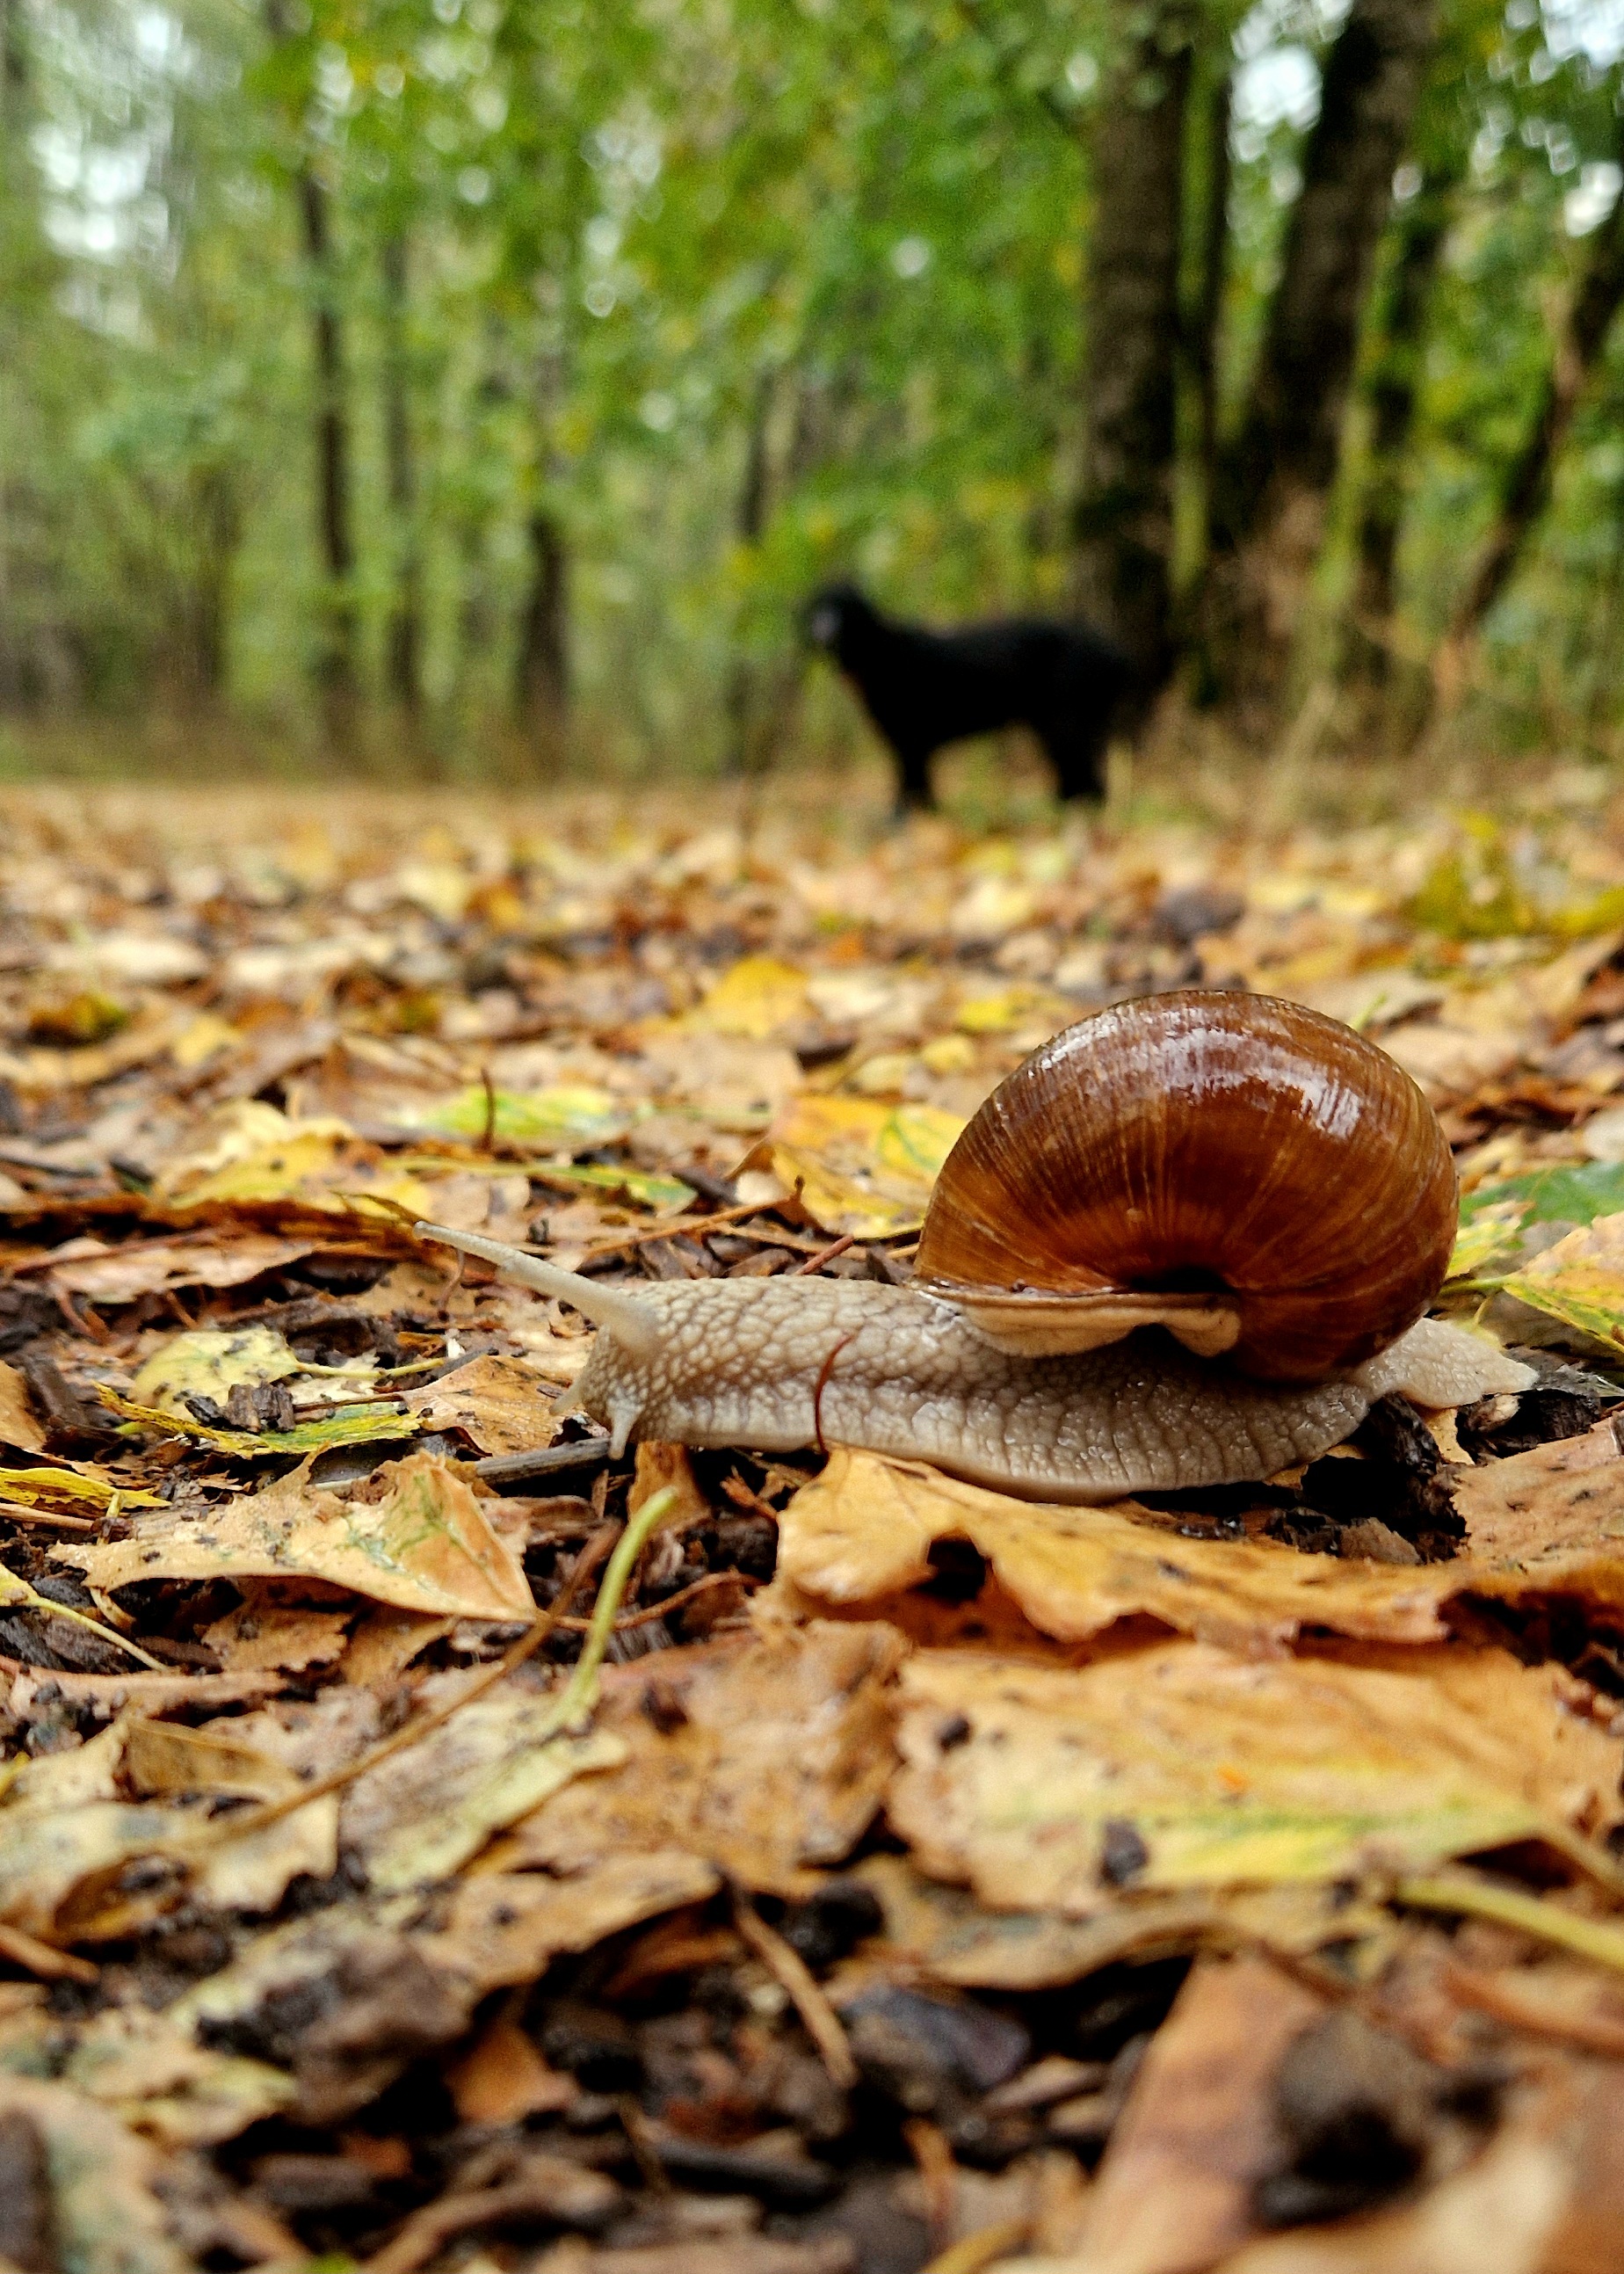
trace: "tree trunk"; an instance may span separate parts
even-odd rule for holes
[[[1367,458],[1355,538],[1355,567],[1350,614],[1347,674],[1373,691],[1387,688],[1393,681],[1393,627],[1395,615],[1397,547],[1406,501],[1410,452],[1424,365],[1429,314],[1461,171],[1458,162],[1435,171],[1402,211],[1366,388],[1371,418]]]
[[[1393,175],[1410,136],[1434,31],[1434,0],[1356,0],[1324,71],[1320,116],[1304,152],[1304,183],[1289,229],[1284,261],[1241,431],[1221,466],[1206,613],[1215,677],[1254,725],[1272,716],[1282,694],[1304,596],[1317,560],[1335,476],[1361,323],[1376,253],[1389,214]]]
[[[1177,357],[1180,339],[1179,281],[1185,111],[1192,69],[1192,13],[1179,0],[1161,0],[1132,42],[1101,103],[1094,148],[1095,207],[1091,236],[1082,485],[1073,515],[1075,611],[1115,638],[1132,659],[1147,699],[1164,680],[1169,666]]]
[[[298,189],[306,256],[315,297],[312,320],[316,389],[317,520],[326,585],[318,674],[323,692],[330,735],[341,738],[350,724],[356,689],[354,602],[352,586],[354,563],[350,490],[350,441],[345,394],[343,334],[335,293],[327,192],[307,166],[299,172]]]
[[[194,482],[192,502],[197,560],[190,599],[190,653],[185,664],[188,690],[197,699],[212,705],[225,695],[229,669],[229,585],[232,568],[241,538],[241,520],[237,485],[230,471],[220,465],[205,469]]]
[[[350,450],[342,322],[338,305],[327,191],[304,157],[294,174],[311,300],[314,380],[317,538],[325,579],[316,674],[322,697],[326,735],[335,743],[346,740],[353,724],[356,691],[356,628],[353,585],[354,556],[350,487]],[[284,45],[291,34],[285,0],[265,0],[266,26],[274,44]]]
[[[540,749],[556,754],[568,708],[568,556],[563,533],[555,516],[543,506],[530,513],[528,530],[531,561],[530,579],[521,618],[515,691],[519,715]]]
[[[1434,682],[1446,706],[1457,698],[1463,684],[1468,651],[1488,613],[1507,586],[1547,501],[1555,460],[1572,425],[1586,383],[1600,358],[1614,317],[1624,297],[1624,199],[1590,238],[1583,266],[1558,337],[1537,412],[1526,439],[1499,485],[1495,516],[1434,664]]]
[[[408,312],[408,264],[406,239],[398,232],[387,237],[382,248],[384,332],[383,369],[385,450],[395,552],[394,589],[387,636],[386,671],[390,696],[410,719],[416,719],[421,708],[421,562],[416,515],[416,476],[410,403],[410,382],[406,336]]]
[[[1204,530],[1210,532],[1219,445],[1219,356],[1227,267],[1228,212],[1231,172],[1229,146],[1232,79],[1226,56],[1221,64],[1209,58],[1201,112],[1204,173],[1198,264],[1190,322],[1190,365],[1194,391]]]
[[[768,519],[770,472],[767,436],[778,373],[770,367],[759,373],[750,408],[743,470],[735,516],[735,534],[741,545],[755,548],[761,541]],[[759,771],[763,751],[762,673],[754,657],[738,651],[730,667],[725,697],[727,734],[724,771],[733,777]]]

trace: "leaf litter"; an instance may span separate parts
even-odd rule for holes
[[[0,2257],[26,2268],[462,2267],[581,2274],[830,2274],[1441,2267],[1535,2274],[1624,2257],[1624,2211],[1606,2152],[1624,2103],[1624,817],[1556,799],[1517,819],[1426,814],[1394,831],[1066,824],[976,839],[935,821],[876,838],[786,814],[742,834],[725,815],[342,797],[62,800],[12,794],[0,900]],[[1422,1081],[1456,1151],[1462,1228],[1440,1309],[1532,1365],[1533,1387],[1440,1417],[1386,1397],[1335,1454],[1267,1481],[1080,1509],[1034,1504],[843,1446],[781,1459],[642,1444],[622,1459],[567,1406],[592,1337],[570,1308],[417,1238],[419,1219],[482,1233],[614,1283],[814,1271],[901,1284],[933,1181],[960,1126],[1026,1051],[1092,1006],[1189,983],[1279,992],[1360,1026]]]

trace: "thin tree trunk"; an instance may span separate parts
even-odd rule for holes
[[[1224,291],[1227,274],[1228,212],[1231,172],[1229,145],[1232,77],[1226,60],[1216,70],[1209,61],[1202,121],[1205,172],[1199,263],[1191,321],[1190,363],[1196,399],[1197,433],[1205,531],[1210,530],[1219,444],[1219,370]]]
[[[767,436],[778,373],[771,366],[759,373],[751,404],[742,476],[735,515],[735,532],[740,544],[753,547],[760,544],[768,517],[770,472]],[[754,659],[740,651],[730,666],[725,698],[728,733],[724,770],[733,776],[752,772],[761,754],[762,674]]]
[[[1375,691],[1392,681],[1392,633],[1396,608],[1396,556],[1407,494],[1410,448],[1420,391],[1430,312],[1460,176],[1459,163],[1435,171],[1401,213],[1376,347],[1365,382],[1371,417],[1368,452],[1357,526],[1347,662],[1348,675]]]
[[[342,320],[335,304],[327,193],[308,166],[300,171],[298,189],[306,256],[315,295],[312,325],[316,387],[317,518],[326,584],[323,636],[318,666],[331,733],[340,736],[350,724],[356,689],[354,600],[352,588],[354,561],[350,492],[350,441],[345,393],[344,348]]]
[[[1076,612],[1112,636],[1131,657],[1147,698],[1163,681],[1169,667],[1177,358],[1180,336],[1179,283],[1185,112],[1192,71],[1192,15],[1183,0],[1162,0],[1133,37],[1101,105],[1094,150],[1095,209],[1091,236],[1082,483],[1073,515],[1073,592]]]
[[[522,614],[516,671],[516,698],[520,718],[541,749],[555,749],[562,733],[568,706],[568,555],[563,531],[553,513],[539,506],[530,516],[528,531],[531,562],[530,581]]]
[[[1490,609],[1506,589],[1548,500],[1554,463],[1571,426],[1588,380],[1601,357],[1613,321],[1624,297],[1624,199],[1589,241],[1584,264],[1557,339],[1538,408],[1526,439],[1500,483],[1495,516],[1434,663],[1434,682],[1446,705],[1457,699],[1464,681],[1468,651]]]
[[[232,568],[241,538],[241,519],[237,486],[229,470],[214,465],[203,472],[194,486],[193,515],[196,530],[197,561],[192,599],[192,631],[188,675],[191,691],[206,704],[215,704],[224,697],[229,672],[229,586]]]
[[[1283,266],[1240,433],[1221,464],[1206,611],[1209,645],[1217,679],[1246,713],[1272,714],[1282,694],[1303,604],[1319,553],[1337,467],[1359,333],[1377,249],[1390,211],[1392,177],[1410,137],[1434,31],[1434,0],[1356,0],[1324,71],[1320,116],[1304,153],[1304,184],[1289,224]]]
[[[314,428],[317,537],[325,580],[317,667],[327,738],[335,742],[346,738],[353,724],[357,681],[353,546],[350,482],[350,453],[346,397],[343,328],[337,297],[327,192],[309,163],[302,157],[294,177],[311,296],[315,410]],[[285,0],[265,0],[267,27],[274,43],[283,45],[291,34]]]
[[[395,545],[395,584],[387,636],[386,670],[391,697],[414,720],[421,708],[421,560],[416,516],[417,489],[406,340],[409,290],[407,243],[398,231],[386,237],[382,249],[384,329],[383,377],[385,441],[388,493]]]

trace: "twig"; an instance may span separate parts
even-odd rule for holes
[[[661,1220],[658,1224],[584,1252],[575,1269],[643,1245],[682,1232],[704,1233],[726,1224],[739,1222],[765,1212],[763,1202],[756,1201],[720,1209],[705,1217],[692,1217],[682,1215]]]
[[[100,1970],[94,1964],[71,1953],[61,1951],[13,1925],[0,1923],[0,1956],[44,1979],[64,1979],[87,1983],[98,1981]]]
[[[747,1891],[736,1882],[729,1880],[734,1922],[741,1939],[771,1971],[793,2005],[832,2082],[842,2090],[853,2090],[859,2081],[859,2070],[842,2025],[828,1999],[805,1963],[786,1939],[762,1919]]]
[[[488,1065],[480,1067],[480,1078],[485,1095],[484,1125],[478,1145],[479,1151],[488,1155],[493,1151],[497,1120],[497,1094]]]
[[[513,1453],[485,1457],[471,1465],[475,1474],[486,1485],[521,1481],[558,1472],[598,1467],[610,1460],[611,1440],[606,1436],[580,1439]]]
[[[0,1502],[0,1516],[19,1522],[52,1525],[73,1530],[93,1532],[98,1529],[101,1519],[59,1514],[10,1502]]]
[[[670,1597],[616,1618],[613,1628],[617,1633],[661,1618],[683,1607],[702,1593],[729,1584],[752,1589],[764,1583],[748,1574],[730,1570],[710,1572]],[[567,1631],[585,1631],[591,1622],[577,1617],[561,1618],[558,1624]]]
[[[814,1273],[826,1263],[847,1251],[855,1242],[856,1235],[849,1232],[798,1265],[787,1276],[804,1276]]]

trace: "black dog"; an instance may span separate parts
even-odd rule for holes
[[[1029,619],[1005,620],[943,634],[888,620],[852,584],[826,587],[808,605],[806,625],[811,643],[830,653],[853,684],[898,762],[900,802],[908,807],[930,805],[929,763],[939,748],[959,740],[1022,723],[1037,734],[1053,763],[1062,799],[1096,798],[1103,794],[1101,759],[1115,711],[1134,676],[1128,659],[1104,636],[1084,627]]]

